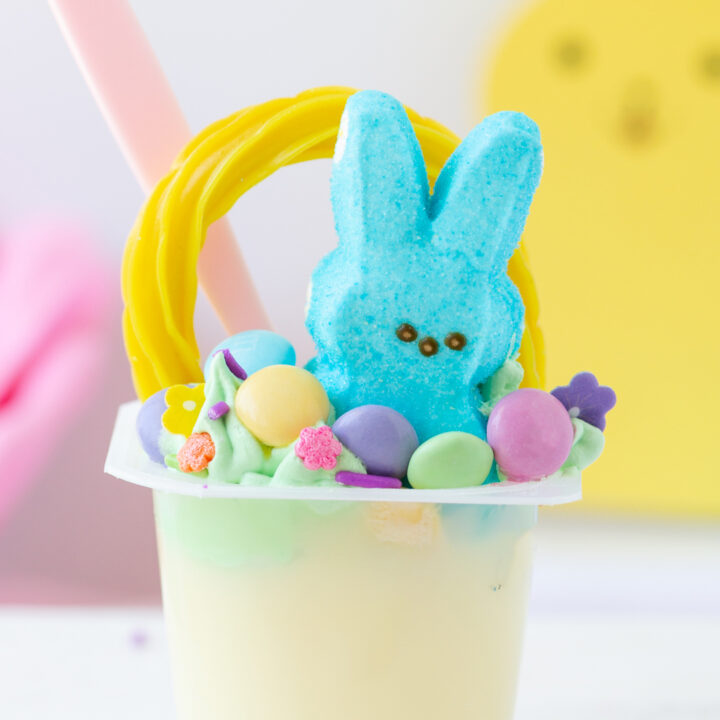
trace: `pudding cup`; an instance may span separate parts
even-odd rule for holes
[[[153,489],[164,608],[168,632],[178,717],[184,720],[399,720],[511,720],[513,713],[532,563],[532,533],[539,505],[564,503],[580,498],[578,475],[557,475],[538,483],[506,483],[454,490],[375,490],[342,487],[244,487],[236,484],[208,485],[153,464],[143,453],[133,431],[138,402],[121,407],[106,466],[107,473]]]

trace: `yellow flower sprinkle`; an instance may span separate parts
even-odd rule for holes
[[[162,424],[165,429],[172,433],[189,437],[192,433],[195,424],[205,400],[204,390],[205,386],[203,382],[192,387],[185,385],[175,385],[168,388],[165,397],[167,408],[162,416]]]

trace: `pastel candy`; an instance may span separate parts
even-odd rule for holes
[[[205,378],[209,375],[210,362],[215,353],[224,349],[230,350],[233,358],[245,371],[249,375],[267,366],[280,364],[289,365],[295,365],[296,360],[295,351],[290,342],[278,334],[267,330],[251,330],[236,334],[224,340],[213,349],[206,360],[204,370]]]
[[[418,446],[418,437],[413,427],[400,413],[390,408],[377,405],[365,405],[353,409],[338,418],[332,428],[334,434],[343,444],[363,462],[369,474],[401,478],[405,476],[410,458]]]
[[[336,474],[335,479],[338,483],[349,486],[360,487],[375,489],[398,489],[402,487],[402,483],[398,478],[346,471],[341,471]]]
[[[277,447],[287,445],[297,439],[304,428],[326,420],[331,409],[327,394],[318,380],[306,370],[288,365],[273,365],[257,371],[241,384],[235,396],[235,411],[241,422],[258,440],[267,445]]]
[[[537,480],[552,474],[560,468],[568,457],[573,441],[573,426],[568,412],[559,400],[549,393],[534,388],[525,388],[514,391],[500,400],[493,409],[488,421],[488,441],[494,452],[498,467],[510,480],[521,481]]]
[[[415,489],[453,488],[479,486],[488,478],[493,462],[493,453],[488,443],[476,436],[464,432],[453,431],[437,435],[423,443],[413,455],[408,466],[408,481]]]
[[[165,432],[162,423],[162,416],[167,408],[165,400],[166,388],[149,397],[142,405],[136,419],[136,427],[143,449],[150,459],[164,466],[164,454],[160,448],[161,434]]]
[[[180,471],[187,473],[199,472],[205,469],[214,458],[216,451],[214,443],[209,433],[204,432],[200,433],[194,433],[189,436],[182,447],[177,454],[177,460]]]
[[[520,296],[507,274],[507,263],[518,243],[532,197],[541,173],[542,153],[538,130],[532,121],[519,113],[499,113],[489,117],[469,134],[444,167],[430,196],[424,161],[413,129],[401,104],[386,94],[370,91],[353,94],[345,107],[332,170],[332,200],[339,240],[337,248],[323,258],[314,271],[306,324],[317,346],[317,356],[306,366],[322,381],[339,415],[364,404],[386,405],[401,413],[414,427],[421,441],[444,431],[463,430],[485,438],[485,420],[476,409],[483,403],[478,389],[518,350],[523,330],[524,307]]]

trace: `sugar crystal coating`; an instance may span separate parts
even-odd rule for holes
[[[331,429],[327,426],[316,427],[307,427],[302,430],[294,449],[296,456],[301,459],[306,469],[313,470],[323,469],[330,470],[336,468],[338,458],[342,452],[342,444],[334,437]]]
[[[345,110],[343,137],[333,164],[332,198],[339,244],[314,270],[306,324],[317,345],[317,356],[307,366],[323,383],[339,415],[359,405],[376,404],[394,408],[411,422],[421,441],[444,431],[463,430],[485,438],[485,420],[479,413],[479,385],[485,382],[518,350],[524,326],[524,309],[519,293],[507,275],[507,263],[519,241],[530,203],[541,173],[542,153],[537,126],[520,113],[499,113],[486,119],[470,133],[445,165],[430,196],[424,160],[411,125],[401,104],[385,94],[368,90],[350,97]]]
[[[180,450],[177,455],[178,465],[181,471],[186,473],[203,471],[215,457],[215,447],[212,439],[209,433],[204,432],[202,433],[194,433],[190,435]]]

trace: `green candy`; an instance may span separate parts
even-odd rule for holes
[[[357,473],[366,473],[365,468],[361,462],[352,452],[345,448],[337,459],[336,466],[331,470],[320,469],[316,470],[310,470],[305,467],[302,460],[294,453],[294,444],[289,446],[291,451],[287,453],[275,471],[271,485],[276,486],[323,486],[336,487],[335,475],[341,471],[349,471]]]
[[[418,489],[453,488],[479,486],[486,480],[490,472],[494,458],[492,450],[488,444],[479,437],[465,432],[454,431],[436,435],[422,444],[411,457],[408,469],[408,480],[412,487]]]

